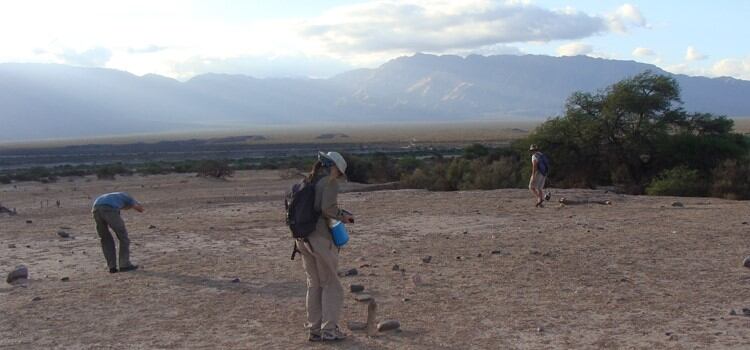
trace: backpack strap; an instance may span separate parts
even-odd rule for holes
[[[301,251],[297,248],[296,243],[298,241],[302,241],[304,245],[306,243],[307,243],[311,252],[313,252],[314,251],[312,246],[308,239],[306,238],[302,238],[300,239],[296,239],[294,242],[293,247],[293,251],[291,256],[291,260],[295,260],[294,259],[297,253],[300,253],[301,255]]]
[[[294,242],[293,247],[293,251],[291,256],[291,260],[294,260],[296,255],[298,252],[301,253],[297,248],[296,246],[296,242]]]

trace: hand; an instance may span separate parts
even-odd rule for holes
[[[139,204],[136,204],[132,206],[132,208],[140,213],[144,212],[144,210],[145,210],[143,206]]]
[[[341,220],[345,223],[354,223],[354,216],[350,214],[344,214],[343,216],[343,220]]]

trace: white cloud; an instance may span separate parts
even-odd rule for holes
[[[631,26],[648,28],[649,26],[645,18],[637,7],[631,4],[623,4],[614,13],[607,15],[608,25],[611,31],[623,33],[627,32],[629,27]]]
[[[109,49],[101,47],[96,47],[79,52],[74,50],[67,49],[61,54],[59,56],[64,63],[77,66],[94,67],[104,67],[112,56],[112,52]]]
[[[639,47],[632,51],[632,56],[639,58],[643,58],[656,56],[656,53],[652,50],[647,48]]]
[[[693,46],[688,46],[686,51],[685,58],[686,61],[694,61],[703,60],[709,57],[705,55],[696,50]]]
[[[300,59],[299,71],[309,70],[313,76],[332,70],[334,59],[342,66],[374,66],[397,56],[416,52],[470,54],[522,54],[515,44],[526,43],[546,43],[557,40],[573,41],[610,31],[625,31],[634,26],[648,26],[637,7],[625,4],[610,15],[592,15],[567,7],[560,10],[546,9],[527,0],[371,0],[352,5],[335,7],[313,18],[303,19],[243,20],[241,15],[229,20],[200,10],[210,6],[193,1],[177,0],[132,0],[125,2],[89,0],[44,1],[40,0],[0,1],[0,61],[51,62],[116,68],[139,74],[154,73],[183,79],[215,68],[262,77],[268,71],[260,58],[269,57],[285,62],[283,58]],[[566,52],[591,53],[590,49],[569,47]],[[323,70],[305,62],[327,62]]]
[[[569,56],[586,55],[592,53],[593,49],[591,45],[585,44],[578,42],[566,44],[557,48],[558,55],[563,56]]]
[[[547,10],[521,1],[500,2],[487,0],[448,1],[444,0],[378,0],[364,3],[336,8],[309,22],[302,30],[302,35],[318,42],[328,50],[341,55],[381,52],[444,52],[448,50],[479,48],[484,46],[534,41],[547,42],[554,40],[577,39],[586,37],[606,30],[604,19],[579,12]]]
[[[720,60],[713,65],[710,70],[711,74],[715,76],[729,76],[750,81],[750,56],[739,59],[729,58]]]

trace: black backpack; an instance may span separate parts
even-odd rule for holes
[[[299,183],[293,185],[285,200],[286,214],[286,222],[289,227],[294,239],[306,239],[315,229],[321,213],[314,208],[315,200],[315,187],[318,181],[307,181],[307,179]],[[296,245],[292,255],[292,261],[297,252]]]
[[[545,154],[541,152],[537,152],[536,154],[538,157],[538,161],[537,166],[540,173],[546,177],[549,173],[549,159]]]

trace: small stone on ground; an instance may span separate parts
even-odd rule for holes
[[[383,332],[393,330],[399,329],[400,327],[400,322],[397,320],[385,320],[378,323],[377,328],[379,332]]]
[[[19,280],[28,279],[28,269],[27,267],[23,265],[18,265],[13,271],[9,272],[8,277],[7,275],[6,282],[8,283],[12,283]]]

